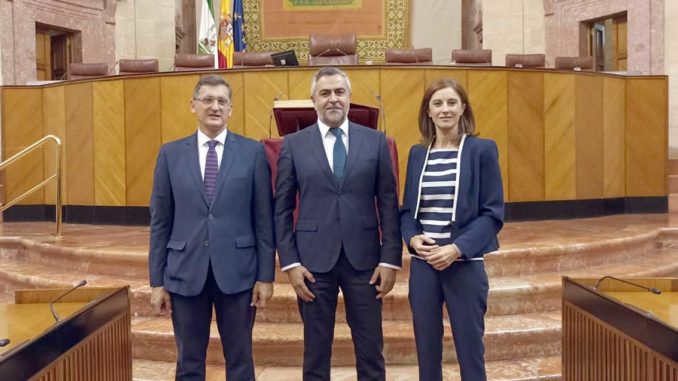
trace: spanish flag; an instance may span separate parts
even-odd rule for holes
[[[221,10],[219,28],[218,55],[218,62],[219,68],[231,68],[233,65],[233,54],[234,50],[233,37],[233,30],[231,8],[231,0],[221,0]]]

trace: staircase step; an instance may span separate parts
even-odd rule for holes
[[[555,312],[490,317],[486,318],[486,332],[485,336],[486,352],[485,357],[487,361],[559,355],[560,351],[561,313]],[[259,366],[300,366],[303,358],[303,328],[302,324],[278,323],[262,323],[256,322],[253,335],[255,357]],[[134,318],[132,324],[134,341],[133,352],[134,357],[158,361],[172,361],[177,357],[171,320],[161,317],[153,318]],[[387,364],[400,365],[415,365],[416,359],[412,326],[410,321],[383,321],[384,341],[384,354]],[[333,352],[333,366],[354,366],[354,354],[350,331],[346,323],[336,322]],[[210,363],[224,363],[216,324],[213,321],[207,358]],[[454,351],[450,350],[453,346],[448,326],[445,335],[445,345],[444,362],[456,362]]]
[[[667,174],[670,175],[678,175],[678,159],[669,159],[668,161],[667,170]]]
[[[560,375],[561,361],[560,357],[545,357],[533,359],[521,359],[505,361],[491,361],[486,363],[488,381],[557,381],[561,379]],[[133,363],[133,381],[169,381],[174,380],[175,366],[174,362],[164,362],[135,359]],[[298,367],[269,367],[255,367],[255,373],[257,381],[297,381],[302,379],[302,369]],[[389,365],[386,369],[386,381],[418,381],[418,368],[414,365],[407,366]],[[355,380],[357,376],[354,367],[333,367],[331,371],[331,379],[337,381],[346,381]],[[224,366],[208,364],[206,368],[206,381],[223,381],[225,372]],[[443,381],[461,381],[458,364],[443,364]]]

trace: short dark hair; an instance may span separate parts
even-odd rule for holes
[[[228,97],[231,101],[232,92],[231,88],[227,81],[222,77],[214,75],[208,75],[200,78],[196,84],[194,88],[192,98],[195,99],[198,97],[200,89],[204,86],[225,86],[228,90]]]
[[[461,103],[466,106],[464,112],[459,119],[458,129],[460,136],[464,134],[475,135],[475,121],[473,111],[467,95],[463,87],[456,80],[446,78],[435,81],[427,89],[422,100],[419,112],[419,126],[422,137],[422,143],[429,146],[434,140],[436,136],[436,131],[434,123],[428,114],[429,108],[429,103],[434,93],[442,89],[451,88],[459,95]]]
[[[321,78],[325,76],[329,76],[338,75],[342,76],[346,82],[348,89],[347,89],[350,94],[351,90],[351,84],[347,74],[343,71],[335,67],[328,66],[320,69],[314,74],[311,86],[311,97],[315,96],[314,95],[317,84],[317,81]]]

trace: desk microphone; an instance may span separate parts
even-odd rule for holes
[[[599,279],[593,288],[594,290],[598,290],[599,287],[602,281],[606,279],[611,279],[624,283],[637,287],[657,295],[661,294],[661,290],[658,289],[653,287],[648,287],[632,282],[612,276],[603,276],[603,277]]]
[[[62,319],[57,313],[54,308],[55,303],[56,303],[64,297],[75,290],[87,284],[87,280],[82,280],[76,285],[52,301],[50,302],[49,307],[52,314],[56,322],[58,322],[62,320]]]
[[[4,338],[6,339],[0,339],[0,347],[3,347],[7,345],[11,342],[9,338]]]

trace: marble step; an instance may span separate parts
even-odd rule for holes
[[[561,336],[561,312],[552,312],[505,316],[491,316],[486,318],[485,357],[487,361],[556,356],[560,354]],[[255,361],[260,366],[300,366],[303,358],[303,325],[293,323],[264,323],[256,322],[253,333]],[[132,324],[134,358],[161,361],[173,361],[176,357],[176,350],[171,320],[161,317],[153,318],[134,318]],[[415,365],[416,361],[412,324],[410,321],[383,321],[384,341],[384,355],[388,365]],[[333,348],[333,366],[350,366],[354,364],[353,344],[347,324],[343,322],[337,322],[335,328],[335,336]],[[224,363],[216,325],[213,321],[207,358],[210,363]],[[444,361],[456,363],[449,325],[445,333],[445,346]]]
[[[638,229],[631,231],[603,232],[595,239],[574,233],[557,241],[538,239],[525,242],[516,242],[510,236],[516,235],[514,223],[506,229],[506,242],[499,251],[486,255],[486,271],[490,277],[530,275],[536,273],[555,272],[625,261],[644,254],[655,246],[655,239],[659,233],[659,229]],[[67,233],[61,241],[43,237],[0,237],[0,258],[11,259],[20,258],[28,262],[38,263],[61,269],[76,270],[90,274],[94,274],[146,279],[148,275],[148,252],[147,245],[138,243],[131,247],[119,246],[112,242],[125,239],[120,232],[115,232],[103,243],[83,242],[68,238]],[[401,279],[407,279],[409,274],[410,255],[404,252]],[[288,283],[287,275],[280,273],[280,267],[276,266],[276,280],[280,283]],[[145,241],[136,235],[133,241]]]
[[[490,361],[486,363],[488,381],[560,381],[561,360],[559,356],[530,359],[521,359],[502,361]],[[133,363],[133,381],[169,381],[174,380],[175,370],[175,362],[166,362],[135,359]],[[298,367],[285,367],[264,366],[255,368],[256,380],[261,381],[298,381],[302,379],[302,369]],[[418,381],[418,369],[416,365],[403,366],[389,365],[386,369],[386,381]],[[335,381],[356,381],[356,373],[354,367],[333,367],[331,371],[331,379]],[[208,364],[206,368],[206,381],[223,381],[225,372],[224,365]],[[443,381],[461,381],[458,364],[443,364]]]

